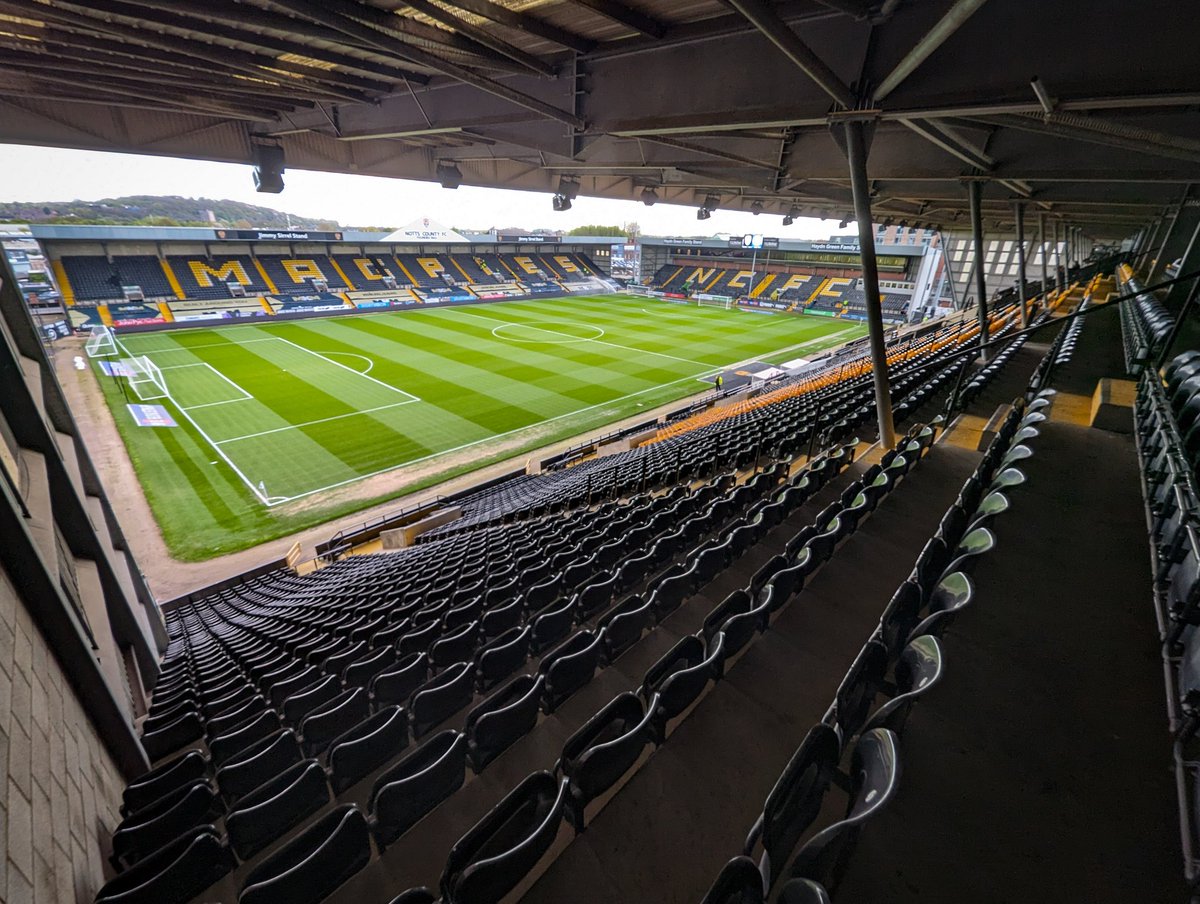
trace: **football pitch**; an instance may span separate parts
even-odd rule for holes
[[[127,402],[141,401],[125,380],[106,376],[94,359],[98,379],[169,548],[180,559],[197,560],[240,549],[424,487],[489,463],[580,434],[704,390],[718,372],[748,361],[784,362],[860,336],[865,326],[836,319],[742,312],[623,295],[498,303],[309,320],[181,330],[120,336],[118,358],[144,356],[160,369],[166,396],[145,401],[164,406],[177,427],[138,427]],[[357,482],[393,470],[397,479],[374,496]]]

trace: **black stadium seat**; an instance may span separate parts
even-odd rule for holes
[[[526,778],[450,849],[440,884],[443,904],[496,904],[525,877],[554,841],[561,823],[566,795],[566,781],[559,781],[549,772],[536,772]]]
[[[238,904],[319,904],[325,897],[366,865],[371,855],[370,835],[364,815],[354,805],[344,805],[331,811],[285,846],[262,861],[248,874],[238,899]]]
[[[461,786],[464,781],[468,748],[466,736],[453,730],[446,730],[433,736],[379,776],[371,792],[370,803],[375,838],[381,848],[392,844],[438,804]]]

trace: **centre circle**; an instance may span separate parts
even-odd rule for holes
[[[545,321],[536,323],[506,323],[493,328],[491,332],[497,338],[519,343],[540,344],[562,344],[600,339],[605,335],[605,331],[597,326],[565,321]]]

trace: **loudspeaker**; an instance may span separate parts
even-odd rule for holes
[[[284,187],[282,175],[285,170],[284,151],[282,147],[270,145],[257,145],[254,150],[256,166],[253,175],[256,191],[263,193],[280,193]]]

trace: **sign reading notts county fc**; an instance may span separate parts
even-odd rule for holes
[[[389,234],[381,241],[385,243],[467,243],[466,239],[460,234],[425,216]]]

